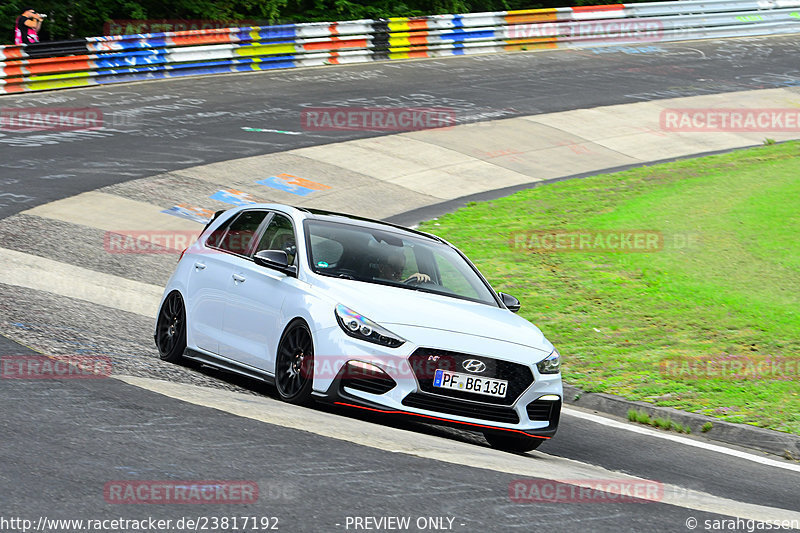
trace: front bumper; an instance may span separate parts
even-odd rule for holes
[[[519,345],[515,346],[515,362],[494,355],[509,353],[508,343],[483,339],[478,343],[459,337],[471,337],[463,334],[448,335],[448,351],[441,347],[423,348],[408,342],[395,350],[349,338],[335,328],[315,333],[315,363],[314,394],[317,398],[336,404],[383,414],[409,417],[432,423],[456,426],[476,431],[508,432],[530,437],[548,439],[557,433],[563,393],[560,374],[550,375],[539,374],[534,362],[522,365],[530,374],[530,379],[513,389],[516,396],[501,400],[466,394],[439,394],[421,379],[419,368],[410,364],[421,351],[429,350],[433,353],[448,353],[520,365]],[[354,375],[348,361],[358,361],[358,366],[373,365],[386,373],[367,379],[360,375]],[[528,361],[541,360],[541,353],[530,351]],[[462,351],[470,346],[481,350]],[[334,356],[319,355],[330,353],[345,354]],[[509,379],[507,374],[500,378]]]

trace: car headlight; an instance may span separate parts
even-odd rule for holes
[[[540,374],[556,374],[560,372],[560,354],[555,348],[554,351],[545,359],[536,364]]]
[[[395,348],[404,344],[405,340],[396,335],[367,318],[344,306],[339,303],[336,307],[335,312],[338,324],[346,334],[352,337],[384,346]]]

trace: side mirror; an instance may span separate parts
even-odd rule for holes
[[[289,264],[288,256],[286,252],[282,250],[261,250],[252,258],[257,265],[277,270],[287,275],[296,277],[297,273],[297,268],[294,266]]]
[[[497,294],[500,296],[501,300],[506,307],[511,311],[515,313],[519,311],[521,305],[520,301],[516,298],[508,294],[501,292]]]

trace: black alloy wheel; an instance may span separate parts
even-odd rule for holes
[[[303,322],[299,320],[291,324],[284,333],[278,348],[276,364],[276,386],[281,399],[291,404],[307,404],[311,398],[313,380],[314,358],[313,340],[308,326]]]
[[[175,290],[166,298],[159,313],[156,330],[156,342],[161,360],[173,363],[178,363],[182,361],[184,351],[186,347],[186,315],[185,308],[181,294]]]

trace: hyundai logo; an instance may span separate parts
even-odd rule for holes
[[[470,372],[477,373],[482,373],[486,368],[486,364],[480,360],[474,359],[469,359],[462,362],[462,367],[466,370]]]

